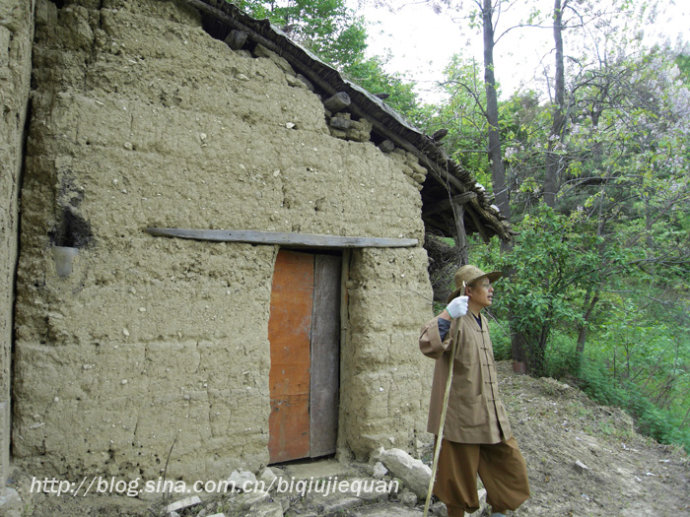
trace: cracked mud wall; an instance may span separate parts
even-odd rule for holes
[[[203,31],[198,13],[180,1],[69,0],[60,8],[47,0],[37,0],[32,105],[22,197],[21,249],[17,281],[13,453],[27,467],[40,472],[159,477],[171,450],[167,478],[204,479],[223,476],[238,466],[257,468],[268,461],[269,367],[268,317],[276,246],[186,241],[152,237],[143,231],[146,226],[259,230],[423,239],[420,190],[423,176],[415,159],[401,150],[386,155],[371,143],[351,142],[330,136],[322,103],[280,59],[235,52]],[[350,318],[342,364],[339,446],[363,457],[377,444],[410,448],[425,424],[430,364],[417,352],[417,330],[429,314],[432,295],[426,272],[426,253],[421,246],[409,249],[360,250],[352,253],[348,286]],[[70,275],[58,276],[53,253],[55,245],[77,248]]]
[[[19,215],[18,205],[25,121],[30,88],[31,50],[33,35],[33,16],[34,2],[25,0],[5,0],[0,3],[0,242],[0,341],[0,492],[8,475],[10,440],[10,424],[11,398],[10,393],[12,338],[12,315]]]

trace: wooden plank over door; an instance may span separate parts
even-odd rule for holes
[[[310,444],[310,457],[316,457],[334,453],[336,449],[338,415],[339,383],[340,303],[340,272],[342,257],[333,255],[315,255],[315,285],[312,321],[311,356]]]
[[[269,376],[271,411],[269,419],[269,455],[271,464],[310,456],[310,425],[309,406],[310,384],[310,341],[314,278],[314,255],[281,250],[277,256],[273,279],[268,330],[271,349],[271,366]]]

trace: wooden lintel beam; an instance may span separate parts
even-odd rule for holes
[[[381,238],[373,237],[349,237],[330,235],[293,233],[287,232],[274,232],[251,230],[219,230],[168,228],[160,228],[148,227],[145,231],[154,236],[172,237],[186,239],[219,242],[241,242],[255,244],[282,245],[291,247],[310,248],[383,248],[414,247],[418,245],[418,239]]]

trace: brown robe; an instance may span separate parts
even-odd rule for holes
[[[447,376],[449,371],[450,347],[456,335],[459,343],[454,362],[453,376],[443,438],[457,443],[475,443],[494,444],[511,437],[512,433],[505,409],[499,397],[495,365],[492,346],[488,330],[488,321],[481,313],[482,327],[480,327],[469,310],[466,315],[452,320],[450,329],[445,339],[441,341],[438,325],[438,317],[434,318],[422,328],[419,342],[420,350],[429,357],[436,359],[429,411],[427,430],[431,433],[438,435],[440,418]]]

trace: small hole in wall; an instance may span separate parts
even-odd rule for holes
[[[379,145],[381,143],[385,140],[386,140],[386,137],[379,134],[375,131],[371,131],[371,140],[375,145]]]
[[[55,230],[50,233],[51,239],[56,246],[74,247],[79,248],[86,246],[92,242],[93,236],[89,223],[68,207],[63,207],[62,216]]]
[[[205,32],[215,39],[225,42],[229,47],[235,50],[246,50],[253,51],[256,47],[256,43],[250,38],[236,40],[231,43],[228,39],[233,40],[231,28],[211,15],[205,14],[202,17],[202,27]]]
[[[216,39],[223,41],[228,35],[230,31],[229,27],[222,23],[214,17],[204,14],[202,17],[202,28],[211,36]]]

